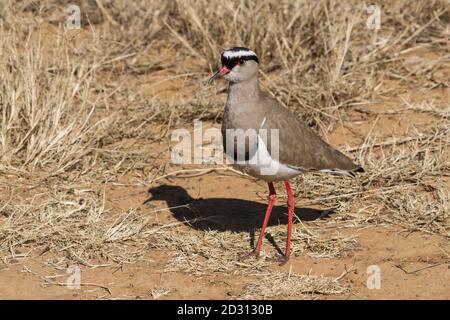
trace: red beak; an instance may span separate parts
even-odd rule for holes
[[[223,76],[231,71],[231,70],[226,67],[227,66],[222,66],[219,71],[220,76]]]
[[[227,66],[222,66],[208,81],[209,84],[213,81],[222,77],[231,71],[231,70],[226,67]]]

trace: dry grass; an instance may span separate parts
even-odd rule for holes
[[[261,259],[240,259],[246,251],[250,252],[251,248],[249,244],[248,234],[244,233],[209,231],[198,233],[187,232],[182,230],[176,230],[170,231],[162,230],[153,234],[149,239],[149,247],[173,251],[172,256],[165,271],[181,271],[200,276],[215,273],[240,274],[259,274],[272,264],[271,259],[275,257],[276,252],[261,252]],[[349,252],[358,248],[355,237],[347,237],[340,235],[331,235],[317,229],[303,231],[297,228],[292,236],[292,245],[296,249],[292,251],[293,256],[305,254],[319,258],[330,258],[344,256]],[[269,227],[268,231],[274,239],[286,239],[285,227],[281,225],[274,227]]]
[[[320,276],[306,275],[297,275],[293,273],[271,273],[269,274],[261,274],[260,278],[248,284],[239,299],[317,299],[318,294],[319,295],[343,294],[349,291],[349,288],[340,284],[337,278],[333,278]]]
[[[79,168],[78,164],[87,156],[91,154],[93,150],[104,137],[104,128],[111,124],[110,116],[95,120],[93,115],[97,107],[97,102],[90,100],[94,80],[92,76],[93,68],[69,58],[66,45],[58,42],[53,53],[59,59],[50,59],[43,50],[40,39],[29,38],[21,47],[17,42],[17,35],[14,30],[0,41],[2,79],[0,92],[2,104],[2,122],[0,146],[2,168],[13,170],[33,172],[37,169],[50,171],[49,176]],[[39,38],[40,34],[35,35]]]
[[[445,183],[449,170],[449,153],[450,137],[448,127],[443,125],[432,129],[429,134],[421,133],[411,139],[404,139],[408,142],[401,139],[393,139],[391,144],[384,146],[382,142],[378,143],[376,138],[368,137],[363,145],[355,150],[367,173],[357,178],[359,182],[331,177],[325,181],[314,176],[306,176],[300,181],[299,190],[304,190],[303,185],[310,185],[306,197],[313,203],[319,203],[334,207],[341,212],[348,212],[350,203],[348,201],[364,203],[366,209],[350,219],[358,219],[360,224],[369,217],[371,222],[375,220],[379,222],[386,221],[401,226],[410,231],[419,230],[440,234],[446,237],[450,237],[450,208],[448,200],[449,190]],[[380,216],[380,212],[387,214]],[[300,196],[305,196],[304,191]]]
[[[200,61],[203,68],[212,62],[218,63],[218,56],[223,47],[235,45],[247,46],[256,50],[262,61],[262,76],[265,84],[281,103],[300,112],[306,121],[325,130],[325,123],[338,118],[336,111],[373,98],[373,93],[384,94],[379,88],[380,80],[388,78],[400,79],[405,82],[418,81],[424,86],[448,85],[448,79],[442,75],[429,79],[422,74],[436,70],[446,62],[443,57],[424,66],[413,66],[404,59],[403,54],[416,47],[427,46],[432,43],[444,54],[448,44],[442,37],[433,37],[435,33],[448,35],[448,8],[440,1],[410,3],[406,4],[402,1],[386,2],[379,3],[386,13],[382,29],[375,33],[364,26],[367,19],[364,5],[357,1],[326,1],[319,3],[304,1],[267,1],[256,3],[249,1],[222,2],[218,1],[177,1],[179,16],[172,20],[170,31],[178,37],[182,45]],[[230,12],[231,14],[217,16],[217,12]]]
[[[434,89],[449,89],[449,14],[447,1],[379,1],[383,12],[381,29],[376,32],[365,27],[367,13],[359,1],[227,1],[70,1],[82,6],[83,29],[66,30],[64,7],[69,1],[8,1],[0,9],[0,255],[5,264],[42,252],[53,252],[51,264],[61,267],[74,261],[93,267],[134,262],[144,256],[149,247],[173,250],[167,270],[190,272],[198,276],[214,272],[266,275],[247,288],[243,298],[295,298],[318,294],[344,293],[347,289],[334,279],[273,273],[267,274],[267,260],[241,262],[236,258],[249,243],[246,233],[187,230],[185,226],[155,225],[143,206],[117,210],[105,208],[107,186],[120,183],[122,177],[129,177],[133,186],[144,185],[180,168],[166,163],[168,148],[154,149],[157,144],[166,146],[171,128],[191,126],[193,118],[213,122],[220,120],[224,98],[223,89],[204,86],[205,77],[218,65],[221,48],[233,45],[249,46],[257,52],[262,63],[261,77],[263,85],[284,105],[292,109],[324,135],[341,126],[356,134],[347,150],[368,172],[355,180],[309,175],[296,180],[295,188],[304,201],[338,208],[332,220],[306,223],[293,234],[295,254],[307,254],[317,258],[341,257],[358,248],[357,239],[339,234],[339,228],[394,224],[406,230],[438,234],[450,240],[449,173],[449,101],[444,99],[406,99],[400,94],[414,92],[426,95]],[[375,133],[378,118],[391,117],[405,121],[418,114],[428,117],[429,124],[413,126],[405,134]],[[164,83],[175,83],[176,88],[164,95],[145,93]],[[284,238],[284,226],[273,226],[269,230],[276,239]],[[356,122],[368,123],[371,129],[355,133]],[[389,100],[398,106],[392,109],[373,107]],[[158,297],[166,293],[154,291],[151,295]]]
[[[146,223],[145,219],[134,210],[114,214],[105,208],[102,194],[93,190],[80,190],[69,188],[61,190],[56,190],[52,193],[41,193],[30,199],[12,198],[2,209],[3,218],[0,227],[0,246],[4,263],[8,264],[22,258],[48,252],[57,252],[57,258],[51,262],[54,266],[63,267],[70,261],[74,261],[90,267],[131,262],[144,254],[144,245],[139,246],[134,240]],[[65,253],[61,258],[60,253]]]

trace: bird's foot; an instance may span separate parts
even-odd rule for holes
[[[250,252],[245,254],[240,257],[241,260],[245,260],[253,257],[256,259],[258,259],[260,256],[260,252],[255,250],[253,250]]]
[[[270,259],[272,261],[276,262],[281,266],[285,265],[289,260],[289,256],[282,254],[280,254]]]

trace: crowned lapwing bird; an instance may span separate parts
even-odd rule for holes
[[[356,172],[364,172],[363,168],[355,163],[345,155],[324,141],[320,136],[288,109],[261,89],[259,83],[259,60],[255,52],[247,48],[239,47],[233,47],[223,51],[221,55],[221,67],[209,80],[209,84],[214,80],[223,78],[229,82],[228,91],[228,96],[223,117],[222,130],[224,150],[227,157],[236,168],[250,175],[268,182],[269,194],[268,205],[256,247],[248,256],[259,256],[266,226],[269,220],[272,209],[276,201],[274,182],[284,181],[288,199],[288,219],[285,255],[280,257],[282,264],[289,259],[294,209],[294,199],[289,179],[306,172],[317,171],[340,175],[353,177]]]

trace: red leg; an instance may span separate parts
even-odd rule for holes
[[[285,183],[288,199],[288,228],[287,232],[286,249],[285,254],[286,262],[289,258],[290,254],[290,245],[292,232],[292,228],[294,212],[294,199],[289,181],[290,180],[286,180]]]
[[[269,192],[269,199],[268,206],[266,212],[261,230],[256,247],[247,257],[250,256],[255,255],[253,256],[259,257],[260,252],[261,248],[262,242],[267,224],[269,220],[272,210],[273,207],[276,201],[276,194],[275,189],[272,182],[268,182]]]

